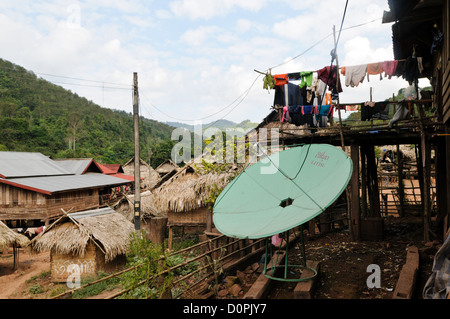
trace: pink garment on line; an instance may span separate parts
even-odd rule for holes
[[[387,76],[388,76],[390,80],[394,74],[395,76],[398,65],[398,60],[395,60],[391,61],[386,61],[382,62],[382,66],[383,70]]]

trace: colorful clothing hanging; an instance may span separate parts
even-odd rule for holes
[[[287,74],[277,74],[279,75],[274,75],[275,84],[276,86],[280,86],[288,83],[289,81]]]
[[[380,74],[380,80],[382,79],[382,75],[383,71],[382,64],[379,62],[375,63],[373,63],[367,64],[367,79],[369,82],[369,75],[376,75]]]
[[[387,102],[366,102],[361,104],[361,121],[367,121],[373,119],[382,119],[387,120],[388,118],[389,107]]]
[[[317,71],[318,75],[318,78],[328,85],[330,91],[331,90],[337,86],[337,77],[339,76],[337,71],[337,67],[333,65],[332,67],[328,66],[321,69]],[[339,81],[339,85],[338,90],[339,93],[343,92],[341,84],[341,81]]]
[[[392,61],[385,61],[381,63],[383,71],[388,78],[391,79],[392,77],[393,76],[397,74],[398,62],[398,60],[394,60]]]
[[[367,70],[367,66],[368,65],[365,64],[361,65],[342,67],[341,70],[341,74],[345,76],[345,84],[348,88],[350,86],[352,87],[356,87],[361,83],[364,81],[366,74]]]
[[[300,76],[301,82],[299,85],[300,88],[306,87],[310,87],[312,86],[313,78],[313,72],[311,71],[303,71],[305,72],[300,72]]]

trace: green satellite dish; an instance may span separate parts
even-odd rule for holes
[[[272,155],[248,167],[223,190],[217,199],[213,208],[213,220],[216,227],[220,232],[230,237],[255,239],[269,237],[292,229],[307,222],[320,214],[336,200],[345,189],[350,179],[353,169],[352,162],[345,152],[331,145],[325,144],[310,144],[288,149]]]

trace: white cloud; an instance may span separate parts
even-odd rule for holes
[[[185,16],[193,20],[200,19],[210,19],[216,16],[225,15],[233,8],[239,8],[251,11],[258,11],[266,5],[268,1],[266,0],[213,0],[215,1],[207,0],[178,0],[170,3],[169,6],[173,13],[178,16]]]
[[[194,46],[199,46],[203,44],[210,37],[218,33],[220,29],[221,28],[219,28],[215,26],[205,26],[195,29],[186,31],[181,37],[180,40],[184,43]]]
[[[1,57],[37,72],[132,85],[132,72],[138,72],[144,112],[161,121],[173,120],[150,107],[150,102],[171,116],[184,121],[200,118],[219,112],[217,116],[208,118],[205,122],[223,117],[236,121],[249,118],[257,122],[266,116],[273,101],[273,92],[262,91],[262,76],[238,107],[239,97],[248,89],[258,75],[253,69],[261,71],[285,61],[291,62],[272,70],[277,73],[317,69],[329,64],[333,38],[331,37],[298,59],[289,60],[332,32],[333,25],[339,26],[345,0],[276,0],[174,0],[170,2],[157,1],[87,0],[32,1],[27,7],[13,0],[4,0],[0,5],[0,33]],[[339,50],[341,64],[375,62],[392,54],[391,33],[390,27],[379,22],[342,32]],[[131,111],[132,101],[130,91],[63,85],[103,106]],[[345,27],[380,17],[387,1],[383,0],[350,1]],[[343,98],[351,103],[368,97],[369,87],[363,86],[356,89],[344,89]],[[392,95],[393,80],[384,80],[379,83],[375,79],[369,83],[381,97],[384,89],[386,96]],[[73,3],[80,6],[80,24],[66,22],[75,21],[74,11],[68,10]]]

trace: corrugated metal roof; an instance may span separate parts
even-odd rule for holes
[[[29,177],[38,176],[50,176],[67,175],[71,173],[60,166],[48,157],[40,153],[22,152],[0,152],[0,177],[7,178]]]
[[[66,159],[62,160],[58,159],[59,160],[55,160],[56,164],[73,174],[81,175],[88,167],[91,163],[93,159]]]
[[[54,193],[74,190],[78,190],[92,188],[98,188],[106,186],[115,186],[127,184],[129,181],[111,176],[98,173],[89,173],[91,174],[77,175],[53,176],[35,177],[0,179],[0,183],[12,185],[17,187],[31,190],[50,195]]]
[[[93,210],[84,211],[73,213],[69,213],[68,215],[72,218],[76,220],[83,218],[88,217],[98,216],[112,213],[116,213],[116,211],[109,207],[104,207],[106,208],[101,208]]]

